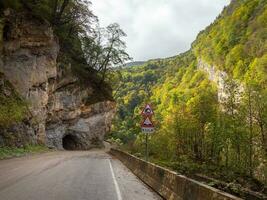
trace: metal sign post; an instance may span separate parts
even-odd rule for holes
[[[146,134],[146,146],[145,144],[146,148],[146,158],[145,156],[147,162],[148,160],[148,133],[144,133]]]
[[[148,103],[143,110],[141,114],[143,116],[143,120],[141,124],[141,128],[142,132],[146,134],[145,143],[145,156],[147,162],[149,157],[148,152],[148,134],[154,132],[154,126],[152,122],[152,117],[154,113],[150,105]]]

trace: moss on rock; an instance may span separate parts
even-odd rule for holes
[[[5,79],[3,74],[0,73],[0,127],[7,127],[12,124],[18,122],[22,121],[26,116],[27,112],[27,105],[25,101],[18,95],[11,84]]]

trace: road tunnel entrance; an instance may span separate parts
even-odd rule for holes
[[[79,150],[81,149],[80,145],[79,140],[76,136],[72,135],[67,135],[63,137],[62,142],[63,148],[66,150]]]

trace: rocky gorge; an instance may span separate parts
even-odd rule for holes
[[[83,87],[77,78],[71,71],[71,66],[64,66],[57,60],[60,52],[60,46],[58,40],[49,24],[44,21],[42,22],[26,15],[17,15],[9,10],[4,11],[5,19],[1,26],[2,40],[1,38],[0,77],[1,81],[0,88],[3,95],[8,97],[14,92],[26,102],[27,106],[27,111],[23,120],[9,124],[0,129],[0,145],[11,146],[22,146],[28,144],[43,144],[51,148],[62,149],[89,149],[93,147],[101,147],[104,136],[109,130],[111,125],[111,121],[115,111],[115,103],[111,100],[103,100],[93,103],[88,103],[88,99],[93,98],[96,93],[100,92],[95,87],[88,85]]]

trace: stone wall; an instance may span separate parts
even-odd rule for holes
[[[122,151],[114,149],[111,149],[109,152],[123,162],[130,170],[144,182],[152,188],[164,198],[170,200],[239,200],[241,199],[206,185],[199,182],[178,174],[174,172],[143,160]]]
[[[6,10],[4,20],[2,24],[3,39],[1,47],[0,66],[0,71],[4,76],[13,86],[17,93],[27,102],[29,110],[28,116],[21,122],[17,122],[6,129],[0,129],[0,136],[3,135],[6,140],[1,144],[8,145],[13,142],[17,146],[22,146],[27,143],[32,144],[45,144],[50,147],[59,149],[63,149],[62,142],[64,136],[71,135],[76,138],[77,149],[88,149],[97,146],[102,146],[102,141],[105,134],[109,129],[115,108],[115,103],[108,101],[99,102],[95,104],[91,105],[86,104],[90,98],[94,98],[93,95],[102,91],[97,91],[89,85],[85,87],[80,84],[78,80],[71,71],[71,66],[63,66],[59,64],[57,59],[60,49],[59,43],[51,27],[48,23],[39,21],[24,13],[15,13],[10,10]],[[13,134],[16,141],[7,141],[8,135]],[[22,140],[17,138],[25,138]]]

